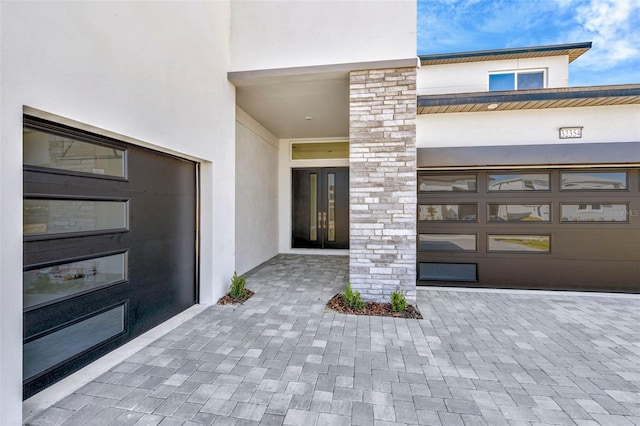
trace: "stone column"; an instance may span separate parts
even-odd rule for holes
[[[355,71],[350,73],[350,280],[353,289],[360,292],[363,299],[388,302],[390,293],[400,289],[409,300],[415,300],[416,290],[416,223],[417,219],[416,126],[416,67],[407,68]]]

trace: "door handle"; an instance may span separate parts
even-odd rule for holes
[[[323,220],[322,218],[323,228],[326,229],[327,229],[327,212],[323,212],[322,214]]]
[[[321,229],[322,229],[323,226],[322,221],[322,212],[319,211],[317,214],[318,215],[317,224],[318,228]]]

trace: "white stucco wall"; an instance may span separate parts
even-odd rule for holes
[[[537,110],[503,111],[492,111],[468,113],[433,114],[419,115],[417,121],[417,144],[419,148],[428,147],[512,145],[521,145],[561,143],[635,142],[640,141],[640,105],[623,105],[615,106],[564,108]],[[583,137],[579,139],[559,139],[559,127],[583,126]]]
[[[383,0],[379,1],[349,0],[328,1],[324,0],[232,0],[231,70],[237,71],[383,60],[411,58],[416,56],[416,44],[417,6],[415,0]]]
[[[278,254],[278,139],[238,107],[236,115],[236,252],[236,270],[238,274],[243,274],[265,261]]]
[[[202,162],[201,167],[201,301],[212,303],[225,291],[234,266],[235,208],[235,164],[234,87],[228,82],[230,6],[225,2],[3,2],[1,6],[2,72],[1,78],[0,211],[0,379],[0,425],[21,425],[22,351],[22,118],[24,105],[124,135],[159,150],[176,153]]]
[[[422,66],[417,72],[417,81],[418,95],[425,95],[455,93],[482,92],[488,91],[489,73],[504,71],[529,70],[546,70],[547,88],[567,87],[569,83],[568,71],[569,69],[568,56],[553,56],[549,57],[488,61],[440,65]]]
[[[296,142],[343,142],[348,141],[348,137],[342,138],[306,139],[290,140],[292,139],[281,139],[279,142],[279,164],[278,168],[279,218],[279,252],[284,253],[338,255],[348,255],[348,250],[318,249],[296,249],[292,248],[292,168],[299,168],[324,167],[349,167],[349,159],[300,160],[291,160],[291,143]]]

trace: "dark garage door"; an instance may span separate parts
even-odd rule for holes
[[[640,197],[638,168],[581,169],[573,168],[550,170],[540,169],[481,171],[420,171],[418,178],[418,285],[458,285],[511,288],[621,291],[640,292]]]
[[[194,304],[196,300],[197,259],[196,248],[197,165],[192,162],[25,116],[24,143],[24,394],[26,398]]]

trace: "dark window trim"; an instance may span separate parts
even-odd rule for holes
[[[26,242],[82,237],[113,234],[120,233],[129,232],[130,218],[130,198],[114,197],[80,196],[73,196],[57,194],[25,193],[22,200],[56,200],[79,201],[106,201],[125,202],[126,214],[125,218],[126,222],[126,228],[116,228],[105,230],[83,231],[62,233],[48,234],[23,235],[23,241]]]
[[[592,192],[604,193],[608,192],[613,193],[617,193],[630,192],[630,174],[631,170],[627,168],[622,169],[582,169],[560,170],[558,176],[558,186],[559,184],[558,192],[563,192],[584,193],[594,191]],[[626,188],[622,189],[596,189],[592,188],[588,189],[563,189],[563,182],[562,178],[563,174],[579,174],[582,173],[588,174],[595,173],[625,173],[625,184]]]
[[[23,268],[23,272],[28,272],[33,270],[76,262],[111,256],[121,254],[125,254],[125,278],[96,287],[41,303],[24,308],[23,311],[27,312],[47,306],[51,306],[65,301],[104,289],[127,283],[129,282],[129,273],[130,261],[128,248],[114,251],[102,252],[89,255],[78,256],[51,261],[28,265]]]
[[[425,202],[418,202],[418,218],[417,222],[425,224],[428,223],[478,223],[478,217],[480,208],[478,202],[447,203],[437,202],[433,203]],[[452,220],[448,219],[444,220],[420,220],[419,217],[420,210],[420,206],[428,206],[426,205],[439,206],[447,206],[454,205],[458,206],[469,205],[476,207],[476,220]]]
[[[510,233],[496,233],[488,232],[486,236],[486,253],[495,254],[524,254],[545,255],[549,255],[553,254],[552,238],[552,234],[534,233]],[[547,251],[505,250],[492,250],[489,248],[490,240],[491,235],[492,236],[545,236],[549,238],[549,250]]]
[[[470,194],[479,192],[479,178],[478,180],[479,172],[468,172],[462,171],[458,173],[452,172],[443,172],[445,173],[434,171],[426,171],[417,170],[417,189],[419,194],[439,194],[437,195],[446,194]],[[455,191],[420,191],[420,177],[423,176],[472,176],[475,178],[476,188],[475,190]]]
[[[533,201],[529,202],[529,200],[524,200],[521,202],[504,202],[496,201],[498,202],[488,201],[486,203],[486,224],[499,224],[499,226],[503,226],[507,224],[511,225],[518,224],[528,224],[525,226],[538,225],[545,225],[553,223],[553,202],[550,201],[546,202],[539,202]],[[509,220],[501,221],[494,221],[490,220],[490,205],[503,205],[507,206],[511,205],[515,206],[530,205],[545,205],[549,207],[549,219],[545,221],[507,221]]]
[[[538,171],[529,173],[525,170],[520,171],[520,173],[514,172],[505,171],[503,170],[495,172],[488,170],[485,173],[485,186],[486,184],[485,192],[489,194],[498,193],[510,194],[517,193],[515,194],[553,193],[553,176],[551,171]],[[519,175],[545,175],[548,177],[549,189],[512,190],[498,189],[493,190],[489,188],[490,178],[492,176],[496,176]]]
[[[123,151],[123,172],[124,176],[103,175],[86,172],[82,172],[39,166],[23,165],[24,170],[29,171],[83,177],[94,178],[106,180],[128,181],[128,146],[122,142],[112,138],[81,130],[68,126],[35,117],[27,115],[23,115],[23,127],[26,128],[64,137],[69,137],[80,141],[98,145]]]
[[[590,224],[601,226],[606,225],[626,225],[631,223],[630,218],[631,205],[629,201],[623,201],[619,202],[607,200],[605,201],[587,201],[581,200],[578,202],[559,202],[559,220],[560,224],[565,225],[577,224],[581,225]],[[583,221],[567,221],[563,220],[562,211],[562,206],[567,205],[584,205],[582,204],[591,205],[599,205],[603,206],[610,205],[622,205],[626,206],[626,219],[623,221]]]
[[[459,265],[474,265],[476,274],[475,280],[450,280],[436,279],[438,280],[430,279],[424,279],[419,276],[417,281],[432,282],[479,282],[478,262],[422,262],[418,262],[417,267],[418,273],[420,270],[420,264],[436,264]]]
[[[66,364],[73,360],[78,358],[93,350],[127,334],[129,327],[129,299],[110,305],[97,311],[95,311],[41,332],[23,339],[23,346],[26,344],[73,325],[121,306],[123,307],[123,331],[112,336],[64,360],[57,364],[46,369],[35,375],[23,380],[23,385],[28,384],[49,373],[62,365]]]
[[[417,252],[436,253],[440,252],[453,253],[465,253],[476,254],[479,252],[478,247],[479,246],[478,242],[480,234],[478,232],[472,233],[465,233],[443,232],[418,232],[417,243]],[[475,250],[429,250],[420,248],[420,235],[452,235],[457,236],[464,235],[470,235],[475,236]],[[428,262],[421,262],[424,263],[430,263]]]

